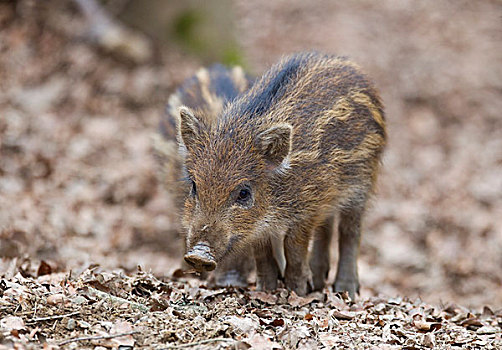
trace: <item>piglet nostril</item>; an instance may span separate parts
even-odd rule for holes
[[[206,262],[202,265],[205,270],[207,271],[211,271],[215,269],[216,267],[216,263],[213,261],[209,261],[211,262]]]
[[[184,257],[185,262],[192,266],[193,267],[195,267],[196,263],[196,262],[193,258],[192,256],[186,255]]]

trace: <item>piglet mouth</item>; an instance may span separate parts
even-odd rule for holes
[[[187,263],[193,267],[196,271],[200,272],[207,271],[211,271],[215,269],[217,264],[215,259],[213,255],[211,254],[211,250],[208,244],[204,242],[199,242],[189,251],[185,254],[184,259]]]

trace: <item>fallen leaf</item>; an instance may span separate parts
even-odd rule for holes
[[[270,305],[275,305],[277,302],[277,296],[273,294],[259,291],[250,291],[249,294],[252,300],[253,299],[258,300],[262,302],[266,303]]]
[[[492,334],[501,333],[502,331],[499,327],[489,326],[486,325],[476,330],[477,335],[478,334]]]
[[[374,308],[375,312],[379,314],[383,314],[385,312],[386,308],[386,307],[385,303],[381,303],[377,304]]]
[[[354,318],[355,317],[355,313],[347,311],[342,312],[342,311],[333,310],[332,313],[332,317],[335,317],[336,319],[343,320],[350,320]]]
[[[429,348],[431,348],[435,347],[435,343],[436,343],[434,334],[432,333],[428,333],[424,335],[422,342],[423,345]]]
[[[233,344],[233,349],[238,350],[246,350],[250,348],[252,346],[244,341],[240,340]]]
[[[481,316],[482,318],[486,318],[494,316],[495,314],[489,306],[484,306],[483,309]]]
[[[51,305],[55,305],[62,304],[66,301],[66,299],[64,295],[60,293],[56,294],[53,294],[47,297],[47,303]]]
[[[488,340],[479,339],[472,341],[472,344],[483,348],[488,344]]]
[[[79,327],[86,329],[91,328],[91,324],[83,320],[78,320],[77,323]]]
[[[319,340],[322,344],[324,346],[329,349],[335,347],[340,341],[340,336],[331,334],[327,332],[323,332],[318,334]]]
[[[293,347],[296,347],[299,342],[303,339],[307,338],[311,338],[311,335],[309,329],[311,328],[305,325],[293,325],[293,327],[288,328],[288,330],[282,337],[281,335],[281,340]]]
[[[401,304],[403,300],[402,297],[397,297],[393,298],[389,298],[388,303],[392,305],[399,305]]]
[[[133,330],[132,324],[126,321],[122,321],[118,320],[113,325],[110,331],[110,334],[121,334],[125,333],[132,332]],[[133,335],[126,335],[120,337],[112,338],[112,343],[119,346],[134,346],[135,341]]]
[[[460,325],[465,326],[479,327],[483,326],[483,325],[479,319],[474,315],[470,314],[468,314],[469,317],[461,322],[460,321]]]
[[[471,334],[467,333],[463,333],[455,335],[454,342],[456,344],[463,344],[471,342],[474,338]]]
[[[296,307],[302,307],[314,301],[318,300],[317,296],[311,296],[301,297],[297,295],[294,291],[291,291],[291,293],[288,299],[288,302],[291,306]]]
[[[282,349],[282,347],[279,343],[275,342],[268,338],[262,335],[258,334],[255,334],[250,337],[243,340],[245,342],[250,345],[252,349],[263,350],[267,350]]]
[[[268,326],[277,327],[284,326],[285,323],[283,319],[274,319],[274,320],[270,322],[266,322],[265,320],[260,319],[260,325],[264,326]]]
[[[334,307],[335,307],[340,310],[348,308],[348,305],[345,300],[341,298],[341,296],[337,293],[332,292],[328,289],[326,292],[327,299],[327,303]]]
[[[328,328],[329,324],[329,318],[325,318],[319,323],[319,327],[322,329]]]
[[[25,330],[25,325],[23,320],[21,317],[13,316],[8,316],[0,320],[0,327],[10,331],[15,330]]]
[[[252,318],[248,317],[229,316],[225,320],[225,322],[229,324],[243,333],[250,333],[255,330],[258,326],[256,322]]]
[[[430,322],[424,321],[423,319],[419,318],[415,319],[414,318],[413,324],[415,327],[421,331],[433,331],[437,330],[441,328],[441,324],[440,323]]]
[[[37,271],[37,277],[39,277],[44,275],[48,275],[52,273],[52,267],[43,260],[40,263],[40,264]]]

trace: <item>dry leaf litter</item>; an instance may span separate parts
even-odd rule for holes
[[[31,277],[23,268],[12,267],[12,279],[0,279],[0,350],[15,346],[19,349],[37,348],[42,344],[47,349],[70,348],[116,348],[120,346],[143,347],[158,349],[180,348],[184,345],[200,349],[316,349],[320,348],[379,349],[422,349],[426,348],[495,349],[502,347],[502,311],[486,307],[476,312],[452,303],[434,306],[417,299],[374,297],[352,301],[344,294],[335,294],[327,290],[301,297],[282,288],[272,294],[239,288],[210,289],[198,279],[170,279],[162,281],[141,270],[129,277],[122,272],[108,272],[94,266],[76,277],[61,272]]]
[[[502,258],[502,142],[500,50],[494,49],[500,40],[500,3],[487,0],[457,4],[450,2],[423,1],[417,4],[396,1],[340,3],[321,0],[314,7],[303,1],[235,1],[232,10],[238,19],[236,35],[251,66],[258,74],[281,54],[311,47],[351,55],[376,78],[387,106],[390,139],[377,198],[368,216],[361,249],[361,299],[354,302],[327,291],[302,298],[283,290],[269,294],[245,289],[209,289],[200,280],[180,278],[178,271],[181,248],[176,210],[158,184],[150,140],[171,91],[203,63],[169,44],[147,63],[136,64],[113,57],[85,39],[89,26],[73,1],[16,1],[0,2],[0,347],[5,348],[179,348],[184,343],[196,348],[355,348],[407,349],[440,348],[501,348]],[[380,293],[410,296],[403,298],[374,297]],[[137,272],[138,264],[153,273]]]

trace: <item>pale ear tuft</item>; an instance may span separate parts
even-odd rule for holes
[[[200,135],[202,127],[200,120],[196,118],[192,111],[186,106],[179,107],[178,135],[179,141],[188,149],[190,149]]]
[[[260,133],[257,138],[257,147],[262,153],[269,164],[274,167],[278,167],[289,154],[292,146],[292,126],[289,124],[280,124],[271,127],[268,129]]]

